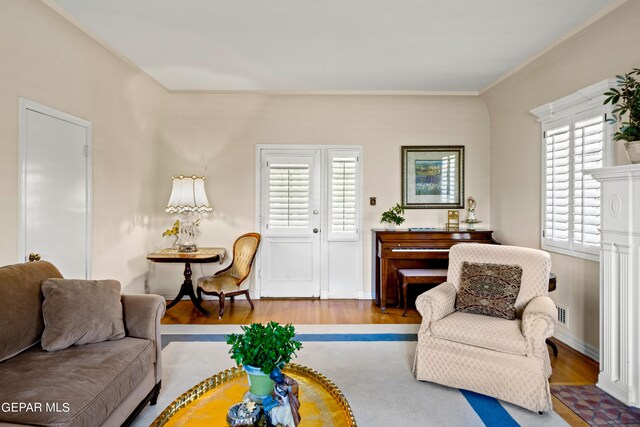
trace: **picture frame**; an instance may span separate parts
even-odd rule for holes
[[[401,153],[401,179],[402,187],[401,204],[406,209],[459,209],[464,208],[464,146],[401,146]]]

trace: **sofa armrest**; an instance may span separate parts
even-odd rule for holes
[[[557,323],[557,311],[554,302],[547,296],[539,296],[532,299],[525,308],[522,318],[522,332],[527,344],[527,356],[541,358],[543,358],[547,351],[545,340],[553,335],[555,331]]]
[[[127,336],[152,340],[156,348],[156,363],[155,367],[156,383],[162,379],[161,350],[161,343],[160,320],[164,316],[166,309],[166,302],[160,295],[143,295],[123,294],[121,297],[124,313],[124,321]]]
[[[419,334],[427,332],[432,322],[439,320],[452,313],[455,309],[455,303],[457,291],[454,284],[450,282],[445,282],[419,295],[416,301],[416,308],[422,316],[422,321]]]

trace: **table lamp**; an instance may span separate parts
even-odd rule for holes
[[[199,233],[198,226],[203,212],[211,212],[212,210],[207,198],[204,185],[205,177],[179,175],[181,176],[172,176],[173,183],[172,190],[168,204],[166,208],[166,212],[179,214],[180,224],[177,243],[179,252],[193,252],[197,250],[196,242]]]

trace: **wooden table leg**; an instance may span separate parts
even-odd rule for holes
[[[408,308],[407,307],[407,299],[408,287],[408,283],[405,283],[403,280],[403,286],[402,284],[403,292],[403,297],[404,311],[402,315],[404,317],[406,317]]]
[[[171,308],[177,304],[177,302],[181,300],[183,296],[189,296],[194,306],[203,314],[208,316],[209,312],[202,307],[200,302],[196,296],[193,289],[192,279],[191,281],[192,271],[189,262],[186,262],[185,265],[184,275],[185,279],[182,284],[178,294],[171,303],[167,304],[167,309]]]
[[[381,293],[380,302],[381,311],[384,313],[386,310],[386,304],[387,270],[388,262],[386,259],[382,259],[381,264],[381,274],[380,289]]]

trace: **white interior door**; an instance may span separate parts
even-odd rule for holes
[[[26,100],[21,100],[21,222],[21,256],[26,261],[29,253],[39,253],[42,259],[53,263],[66,278],[90,278],[90,153],[91,123]]]
[[[263,240],[260,253],[260,276],[261,286],[260,297],[320,297],[320,239],[321,209],[320,150],[312,149],[304,150],[262,150],[261,155],[261,175],[260,196],[261,206],[260,221]]]

